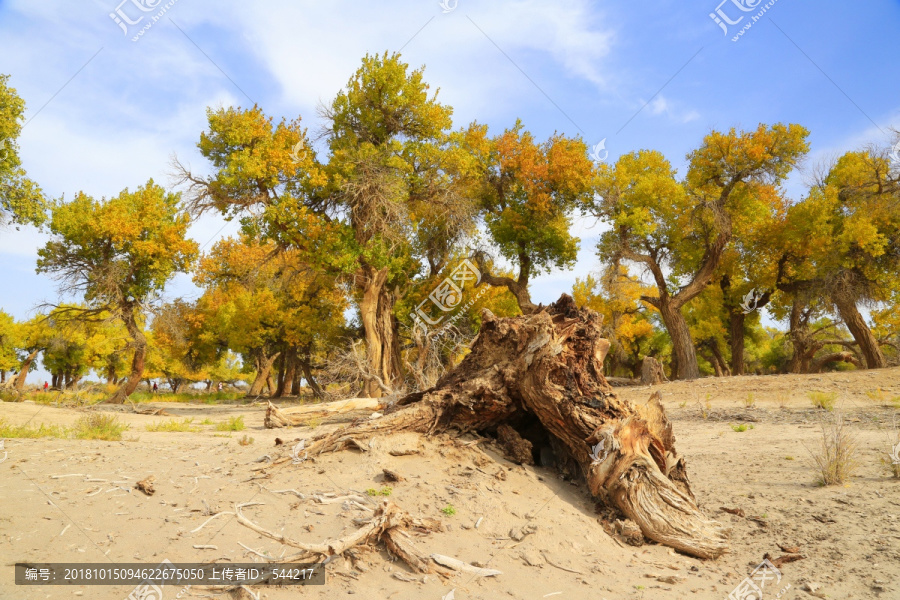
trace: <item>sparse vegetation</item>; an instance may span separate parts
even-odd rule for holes
[[[114,441],[122,441],[122,433],[128,429],[128,425],[120,422],[116,416],[99,413],[94,413],[78,419],[72,428],[67,428],[54,425],[49,426],[42,424],[37,427],[32,427],[27,425],[17,426],[11,425],[4,419],[0,419],[0,439],[7,438],[24,438],[33,439],[46,437],[57,438],[63,438],[72,437],[76,439]]]
[[[37,427],[30,427],[26,425],[20,426],[15,426],[10,424],[4,419],[0,419],[0,439],[5,438],[27,438],[31,439],[45,437],[62,438],[66,437],[66,430],[58,426],[46,426],[43,424]]]
[[[883,405],[886,399],[884,392],[881,388],[878,388],[873,390],[869,390],[865,392],[866,396],[873,401]]]
[[[386,486],[377,491],[375,488],[370,488],[366,490],[366,494],[373,497],[378,496],[382,496],[386,497],[391,495],[393,490],[390,486]]]
[[[841,485],[847,482],[858,468],[857,452],[858,448],[855,436],[841,413],[837,412],[821,422],[821,438],[818,449],[809,449],[817,471],[818,480],[821,485]]]
[[[785,410],[787,407],[790,399],[788,394],[782,393],[776,394],[776,401],[778,406],[781,410]]]
[[[77,420],[72,430],[74,437],[78,439],[113,441],[120,441],[122,438],[122,433],[128,429],[128,425],[121,422],[116,416],[102,413],[95,413],[82,417]]]
[[[753,393],[748,393],[746,397],[743,400],[743,404],[745,408],[754,408],[756,401],[755,397]]]
[[[830,412],[834,410],[837,397],[837,393],[833,392],[824,392],[813,391],[806,393],[815,408],[823,409]]]
[[[748,429],[752,429],[755,427],[751,424],[741,424],[737,425],[732,425],[731,428],[736,432],[744,432],[748,430]]]
[[[200,430],[200,428],[193,425],[192,426],[193,418],[186,418],[180,421],[176,419],[161,421],[151,424],[146,425],[145,429],[150,432],[195,432]]]
[[[231,417],[228,421],[222,422],[216,425],[216,431],[243,431],[245,427],[243,416],[238,416],[236,417]]]
[[[253,443],[255,438],[249,437],[245,434],[238,441],[239,445],[243,446],[247,446]]]
[[[454,508],[452,504],[447,504],[443,509],[442,507],[441,511],[444,515],[448,516],[452,516],[456,514],[456,511],[455,506]]]

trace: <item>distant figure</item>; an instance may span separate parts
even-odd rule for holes
[[[152,388],[152,393],[156,394],[158,391],[158,386],[156,382],[154,382]]]
[[[223,386],[222,382],[219,382],[217,386],[217,390],[218,392],[222,392],[223,388]]]
[[[48,391],[49,385],[47,381],[45,381],[43,387],[43,391],[46,392]]]

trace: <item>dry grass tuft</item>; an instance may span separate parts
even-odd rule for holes
[[[837,397],[837,393],[833,392],[825,392],[809,391],[807,394],[814,407],[823,409],[829,411],[829,412],[834,410]]]
[[[815,450],[807,448],[813,459],[818,476],[818,480],[821,485],[842,485],[850,479],[860,465],[857,459],[858,447],[856,437],[840,412],[834,414],[821,422],[821,438],[819,447]]]

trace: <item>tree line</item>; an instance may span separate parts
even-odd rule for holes
[[[662,360],[674,378],[848,368],[881,368],[898,360],[900,289],[900,160],[877,146],[848,152],[810,176],[804,198],[789,199],[782,185],[808,155],[808,131],[799,124],[762,124],[751,130],[710,131],[687,156],[683,175],[658,151],[642,150],[624,154],[614,164],[594,163],[582,138],[558,133],[539,141],[518,121],[498,134],[477,122],[455,129],[451,109],[398,54],[368,55],[334,100],[320,109],[319,154],[301,120],[277,120],[257,106],[207,109],[208,128],[199,135],[198,148],[213,170],[206,176],[173,160],[173,190],[150,181],[109,198],[48,199],[22,168],[16,143],[25,106],[5,77],[0,78],[0,131],[6,151],[0,157],[0,216],[6,225],[34,224],[51,234],[38,256],[37,271],[57,279],[63,297],[74,299],[22,323],[0,312],[0,372],[7,386],[19,387],[39,354],[58,386],[75,384],[89,371],[118,386],[109,401],[122,402],[146,379],[165,378],[173,388],[195,381],[247,381],[250,395],[298,395],[303,384],[318,398],[336,389],[375,397],[429,387],[463,356],[479,328],[483,308],[501,317],[540,310],[532,299],[534,277],[574,266],[581,242],[572,232],[576,217],[594,218],[606,225],[596,249],[602,271],[577,280],[572,293],[577,303],[599,311],[612,346],[606,361],[607,375],[635,375],[647,355]],[[191,222],[206,212],[240,221],[240,235],[221,240],[203,255],[186,233]],[[163,289],[176,273],[190,273],[203,293],[195,300],[162,301]],[[761,326],[762,310],[788,325],[786,332]]]

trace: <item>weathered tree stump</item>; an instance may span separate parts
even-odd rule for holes
[[[600,334],[601,317],[591,309],[579,309],[567,294],[557,302],[530,315],[501,319],[484,310],[481,330],[469,354],[456,369],[444,376],[432,389],[408,395],[385,411],[385,416],[314,438],[306,447],[310,455],[359,446],[362,439],[403,431],[417,431],[427,435],[448,430],[495,432],[506,424],[539,449],[551,442],[559,459],[579,464],[583,480],[593,495],[616,507],[637,524],[645,537],[700,558],[715,558],[728,550],[726,528],[700,513],[691,491],[683,459],[674,450],[675,437],[656,393],[645,404],[636,406],[617,397],[601,373],[609,344]],[[501,429],[506,440],[513,438]]]
[[[662,365],[658,360],[653,357],[648,356],[643,359],[642,367],[641,382],[645,385],[656,385],[668,381],[663,369]]]

